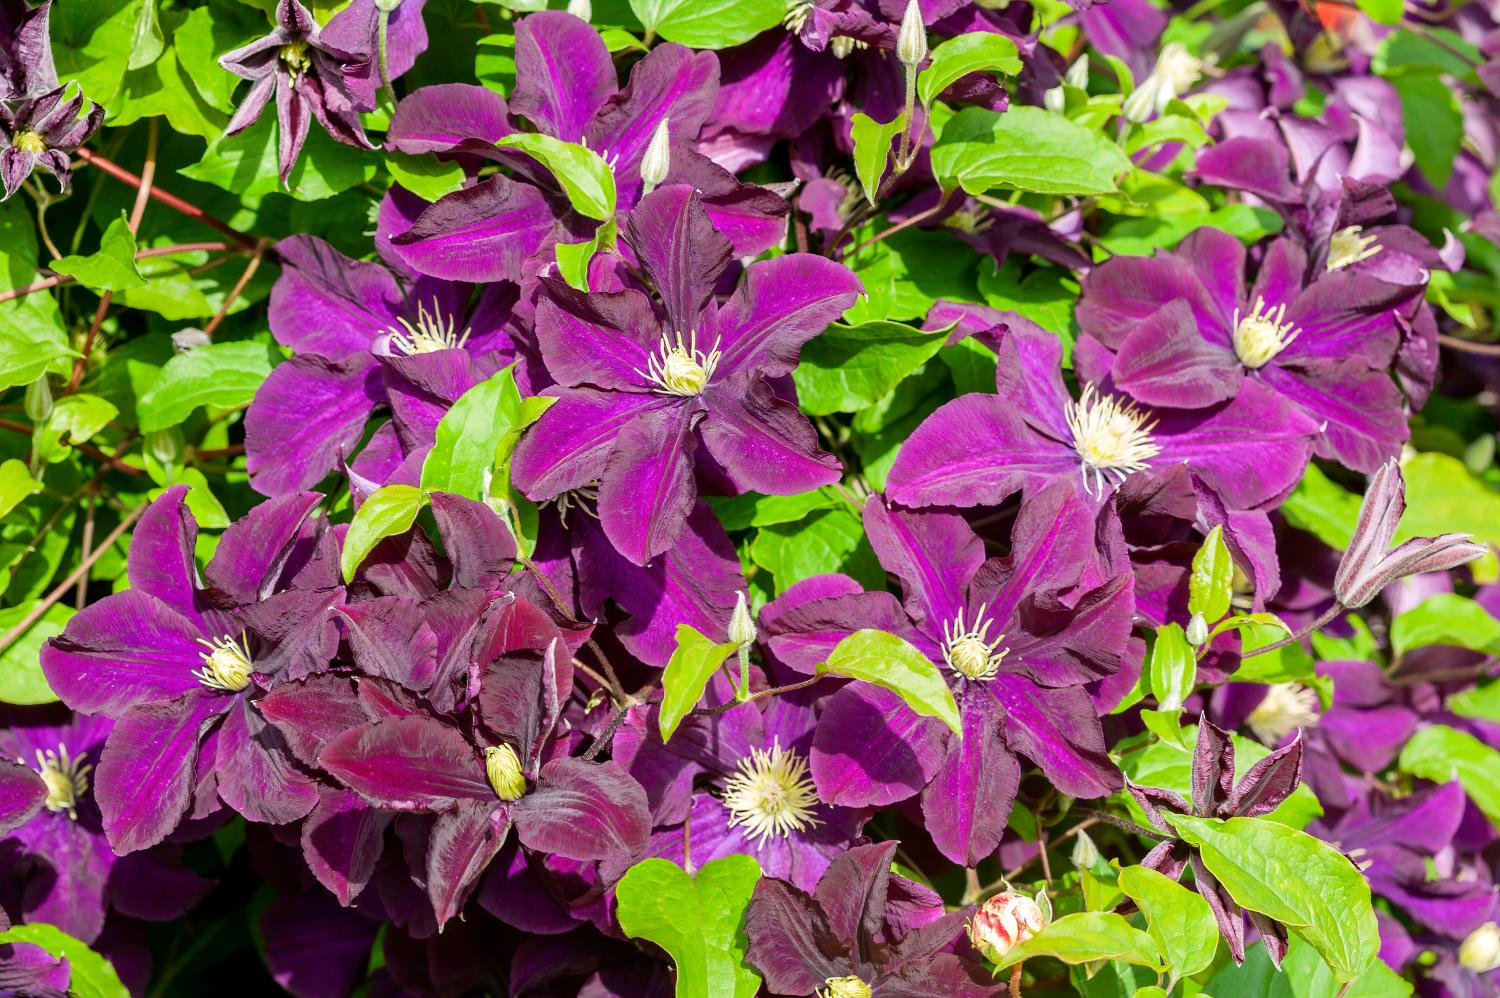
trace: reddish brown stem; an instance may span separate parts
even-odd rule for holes
[[[71,444],[73,448],[106,465],[111,469],[142,477],[146,472],[123,462],[88,443],[79,442]],[[0,419],[0,430],[6,430],[30,436],[33,431],[31,427],[8,419]]]
[[[253,247],[256,241],[253,237],[243,234],[189,202],[158,188],[152,187],[149,194],[151,198],[230,237],[246,247]],[[87,148],[79,148],[76,152],[80,159],[123,182],[139,188],[143,183],[143,178]]]
[[[203,251],[208,252],[217,252],[236,249],[229,244],[221,241],[177,244],[141,250],[135,254],[135,260],[182,253]],[[0,292],[0,303],[73,282],[73,276],[54,274],[25,286]]]
[[[260,266],[266,247],[266,241],[262,239],[257,242],[254,252],[244,270],[226,296],[221,306],[203,329],[204,335],[211,336],[227,315],[231,307],[242,293]]]
[[[1012,969],[1009,985],[1010,998],[1022,998],[1021,987],[1022,967],[1022,963],[1017,963]]]

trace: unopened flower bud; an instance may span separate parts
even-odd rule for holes
[[[1063,77],[1066,84],[1078,89],[1087,89],[1090,66],[1088,55],[1086,53],[1079,56],[1069,68]]]
[[[1032,937],[1045,927],[1046,921],[1041,910],[1032,898],[1016,892],[1004,892],[988,899],[975,914],[968,927],[969,940],[989,960],[998,962],[1014,947]]]
[[[1043,103],[1046,110],[1055,114],[1062,114],[1065,108],[1065,93],[1062,85],[1046,90],[1043,94]]]
[[[1381,467],[1372,479],[1361,507],[1353,537],[1341,560],[1334,581],[1334,592],[1343,607],[1353,609],[1367,605],[1390,583],[1410,575],[1452,569],[1482,556],[1487,548],[1471,541],[1468,534],[1452,533],[1431,537],[1412,538],[1395,547],[1390,547],[1405,507],[1403,478],[1397,461],[1391,460]]]
[[[1208,626],[1205,619],[1201,613],[1194,613],[1186,629],[1186,640],[1195,648],[1201,647],[1208,640]]]
[[[1492,921],[1480,926],[1468,935],[1459,948],[1459,962],[1465,968],[1477,974],[1485,974],[1500,968],[1500,925]]]
[[[664,117],[656,128],[643,155],[640,169],[645,191],[649,192],[666,180],[670,167],[670,145],[669,118]]]
[[[180,429],[174,426],[146,434],[145,442],[146,450],[156,462],[166,467],[174,467],[180,463],[184,453],[185,445]]]
[[[1085,832],[1079,832],[1075,837],[1075,842],[1070,854],[1070,860],[1076,869],[1090,869],[1102,860],[1102,856],[1092,838]]]
[[[757,638],[757,631],[753,617],[750,613],[745,592],[741,591],[737,595],[737,599],[727,631],[728,637],[730,641],[742,646],[754,643]]]
[[[592,14],[592,5],[591,0],[569,0],[566,10],[568,13],[586,22],[591,20]]]
[[[43,374],[40,378],[28,385],[24,395],[24,410],[29,419],[34,423],[40,424],[46,420],[52,411],[54,402],[47,375]]]
[[[926,59],[928,50],[925,26],[918,0],[909,0],[899,29],[897,45],[897,57],[908,69],[914,69]]]
[[[517,801],[526,793],[526,782],[519,759],[514,749],[508,743],[485,748],[485,765],[487,778],[497,796],[504,801]]]

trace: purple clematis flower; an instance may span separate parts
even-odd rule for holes
[[[515,354],[507,327],[516,298],[516,286],[502,283],[476,290],[470,285],[425,278],[402,281],[379,263],[351,260],[317,237],[300,235],[281,241],[277,247],[283,269],[270,295],[269,320],[274,337],[298,355],[275,368],[259,390],[246,416],[247,465],[253,486],[266,495],[284,495],[317,483],[357,446],[375,407],[388,404],[394,415],[394,433],[406,453],[426,453],[442,415],[464,392],[501,369]]]
[[[50,40],[49,24],[52,0],[47,0],[33,8],[24,0],[3,0],[0,4],[0,101],[19,101],[37,98],[57,89],[59,85]]]
[[[507,656],[489,663],[478,676],[478,692],[457,722],[408,708],[348,730],[326,743],[319,756],[321,768],[381,809],[434,815],[418,841],[425,841],[425,882],[439,926],[458,913],[476,881],[502,847],[513,824],[524,847],[568,860],[602,862],[607,879],[616,879],[645,848],[650,825],[645,793],[617,764],[584,762],[553,750],[562,708],[572,686],[572,661],[559,640],[552,639],[541,656]]]
[[[1223,404],[1239,395],[1244,384],[1260,383],[1323,426],[1315,441],[1315,453],[1368,473],[1396,454],[1408,436],[1405,402],[1390,373],[1403,340],[1398,318],[1411,317],[1423,297],[1421,284],[1395,284],[1346,266],[1324,266],[1309,279],[1306,252],[1290,237],[1270,244],[1253,285],[1245,285],[1246,250],[1237,238],[1215,229],[1198,229],[1176,250],[1152,258],[1119,256],[1099,265],[1085,278],[1076,316],[1087,338],[1080,341],[1076,362],[1082,375],[1098,382],[1107,376],[1117,388],[1145,405],[1188,410]]]
[[[721,305],[713,289],[728,267],[733,250],[727,238],[713,227],[696,190],[675,184],[650,193],[631,216],[624,237],[662,301],[659,306],[636,289],[586,295],[545,277],[535,325],[546,367],[561,386],[546,391],[559,399],[524,436],[514,456],[515,483],[532,499],[542,501],[599,480],[599,511],[604,531],[623,556],[641,566],[671,547],[697,495],[695,472],[710,474],[728,490],[794,495],[838,480],[838,462],[818,449],[814,428],[772,381],[791,372],[802,345],[850,306],[862,286],[844,266],[805,253],[750,264],[740,287]]]
[[[840,590],[828,576],[815,599],[812,579],[788,591],[762,614],[771,653],[794,669],[810,672],[840,637],[859,628],[878,626],[902,635],[938,665],[953,691],[964,724],[961,741],[932,719],[919,717],[894,695],[866,684],[849,684],[826,701],[812,748],[811,771],[822,800],[847,806],[890,805],[919,792],[927,828],[941,852],[960,865],[975,866],[998,847],[1019,782],[1023,755],[1037,763],[1060,791],[1075,797],[1100,797],[1120,788],[1120,774],[1108,758],[1096,710],[1085,686],[1117,671],[1132,625],[1132,587],[1116,525],[1106,519],[1101,545],[1094,512],[1063,485],[1026,501],[1014,526],[1010,557],[987,559],[982,541],[962,518],[950,512],[896,510],[874,497],[865,509],[865,529],[883,566],[902,582],[903,604],[887,594]]]
[[[769,991],[778,995],[868,995],[875,998],[978,998],[999,994],[1006,985],[996,980],[960,938],[973,906],[946,913],[937,894],[890,872],[897,845],[896,841],[856,847],[833,861],[811,895],[783,881],[766,876],[757,883],[746,914],[747,963],[761,974]],[[950,950],[956,939],[968,951],[961,955]]]
[[[80,91],[67,100],[64,86],[15,104],[0,104],[0,127],[7,145],[0,153],[0,180],[4,186],[6,200],[15,194],[35,169],[40,168],[56,177],[60,190],[67,190],[71,177],[70,155],[98,129],[104,117],[103,107],[91,101],[86,101]]]
[[[342,50],[324,39],[314,16],[297,0],[278,0],[274,29],[269,34],[220,58],[221,67],[253,83],[251,88],[229,122],[225,135],[235,135],[258,121],[267,103],[275,96],[278,116],[280,179],[286,183],[303,146],[314,117],[336,141],[359,148],[374,148],[364,133],[358,113],[371,107],[358,104],[355,91],[374,92],[367,79],[375,70],[368,55]]]
[[[968,394],[946,403],[923,422],[903,445],[887,481],[891,499],[910,506],[998,504],[1017,491],[1033,491],[1060,480],[1070,481],[1078,492],[1101,499],[1118,483],[1136,474],[1154,475],[1184,464],[1233,511],[1275,505],[1297,485],[1309,458],[1318,424],[1257,381],[1248,379],[1233,397],[1209,407],[1185,410],[1143,407],[1127,395],[1108,392],[1103,385],[1087,383],[1077,401],[1068,394],[1059,371],[1062,345],[1056,336],[1029,323],[1014,321],[998,342],[997,395]]]
[[[386,29],[386,74],[393,82],[411,69],[417,59],[428,47],[428,36],[422,15],[426,0],[354,0],[332,17],[321,30],[319,40],[322,45],[367,60],[370,68],[367,73],[347,72],[342,77],[358,108],[373,108],[378,104],[377,89],[381,84],[379,54],[380,7],[390,7]]]
[[[131,853],[162,841],[185,817],[211,814],[220,800],[251,820],[282,825],[305,816],[318,799],[314,785],[252,703],[264,687],[321,670],[333,658],[339,639],[329,611],[344,601],[332,538],[308,518],[322,496],[312,492],[266,501],[224,532],[200,582],[193,556],[197,528],[184,503],[185,486],[175,486],[153,503],[135,527],[129,558],[130,588],[90,605],[41,651],[42,666],[50,685],[70,708],[115,718],[94,776],[105,833],[117,854]]]

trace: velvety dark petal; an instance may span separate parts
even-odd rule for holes
[[[757,883],[746,913],[745,930],[749,940],[746,962],[762,975],[770,991],[788,995],[810,995],[830,978],[847,976],[851,969],[846,955],[850,942],[835,937],[822,910],[807,894],[779,880],[764,878]]]
[[[815,428],[794,404],[777,396],[766,379],[747,373],[710,386],[703,397],[709,411],[700,428],[701,439],[734,485],[741,490],[778,495],[800,494],[838,481],[841,470],[838,460],[820,449]]]
[[[1370,472],[1399,453],[1410,434],[1405,406],[1400,390],[1385,370],[1373,370],[1360,360],[1353,358],[1341,361],[1311,361],[1294,368],[1269,365],[1261,371],[1260,378],[1318,423],[1321,431],[1315,439],[1317,455],[1339,461],[1354,470]]]
[[[350,729],[368,723],[370,716],[356,697],[353,681],[345,675],[321,674],[299,681],[281,683],[256,702],[256,707],[264,717],[281,731],[289,749],[306,766],[317,767],[322,749],[328,741]]]
[[[1218,924],[1221,935],[1225,941],[1232,959],[1238,964],[1244,962],[1244,933],[1242,909],[1233,900],[1225,889],[1209,871],[1195,851],[1188,860],[1195,878],[1194,887],[1208,902]]]
[[[877,994],[884,998],[988,998],[1004,993],[1009,987],[1005,982],[995,982],[986,967],[962,959],[953,953],[941,953],[929,961],[912,963],[901,967],[894,977],[881,981]]]
[[[644,153],[661,121],[667,120],[670,140],[690,145],[696,140],[703,123],[713,109],[719,81],[719,63],[715,54],[697,52],[676,43],[655,44],[648,54],[632,67],[627,87],[604,104],[596,120],[587,129],[588,148],[604,151],[613,159],[622,204],[630,204],[640,193],[639,169]]]
[[[995,699],[979,692],[966,696],[962,702],[963,738],[949,738],[947,758],[922,794],[922,812],[935,846],[953,863],[972,868],[994,853],[1005,830],[1020,780],[1020,764],[1006,746],[1001,729],[1002,717]]]
[[[180,918],[202,901],[214,888],[216,882],[204,878],[182,865],[179,851],[176,847],[164,846],[114,859],[102,837],[88,831],[102,853],[111,856],[108,871],[108,903],[116,911],[132,918],[159,921]]]
[[[598,111],[617,88],[617,78],[607,48],[597,32],[584,21],[563,12],[543,12],[521,19],[515,27],[516,84],[509,101],[513,113],[531,121],[541,132],[568,142],[579,142]]]
[[[235,697],[218,730],[215,766],[218,774],[219,796],[227,804],[251,821],[273,824],[286,824],[304,817],[317,802],[318,794],[312,779],[293,762],[287,743],[276,728],[267,722],[245,696]]]
[[[321,767],[374,804],[394,810],[448,810],[464,800],[495,801],[495,794],[486,777],[483,759],[455,728],[426,716],[390,717],[343,733],[329,742],[320,757]]]
[[[1193,813],[1202,816],[1219,814],[1223,806],[1232,796],[1235,770],[1235,751],[1228,732],[1200,716],[1192,769],[1191,790],[1193,801]]]
[[[247,465],[254,487],[264,495],[278,495],[300,491],[318,482],[338,465],[339,458],[352,453],[361,437],[371,410],[384,399],[379,368],[365,355],[355,355],[343,362],[330,361],[316,355],[300,355],[278,365],[259,388],[245,418]]]
[[[344,603],[345,593],[342,587],[330,589],[296,589],[277,594],[259,602],[236,610],[232,616],[269,648],[256,651],[253,660],[256,672],[285,680],[300,679],[326,668],[337,652],[339,637],[333,614]]]
[[[839,939],[853,941],[857,958],[864,964],[874,963],[868,947],[884,929],[886,903],[897,842],[888,842],[854,847],[835,860],[820,880],[814,893],[814,900],[822,910],[834,935]]]
[[[606,392],[580,387],[559,392],[558,399],[523,436],[513,456],[512,472],[516,485],[532,500],[545,500],[600,479],[625,426],[639,416],[671,406],[676,402],[655,394]]]
[[[1039,765],[1052,783],[1061,791],[1075,797],[1100,797],[1120,789],[1123,780],[1106,752],[1103,735],[1090,698],[1081,687],[1041,688],[1020,677],[1003,673],[988,682],[989,687],[1005,711],[1006,740],[1012,750],[1024,755]]]
[[[95,796],[103,815],[104,830],[112,847],[121,855],[157,844],[175,829],[191,805],[199,741],[208,726],[229,706],[227,696],[198,690],[164,703],[149,703],[131,708],[118,718],[95,771]]]
[[[1127,780],[1124,787],[1140,807],[1153,827],[1168,835],[1175,835],[1175,829],[1162,815],[1163,810],[1175,813],[1186,814],[1191,813],[1188,801],[1176,792],[1159,788],[1138,786]]]
[[[584,295],[548,278],[541,279],[545,292],[537,302],[535,331],[549,373],[563,385],[591,385],[598,388],[640,392],[655,386],[648,376],[652,359],[658,355],[662,336],[659,317],[649,300],[638,291],[600,292]]]
[[[598,507],[605,532],[620,553],[634,563],[642,566],[671,547],[698,494],[693,474],[694,428],[699,419],[699,407],[691,401],[645,411],[620,430],[602,475]]]
[[[800,252],[749,265],[743,282],[718,313],[716,330],[722,355],[718,369],[721,375],[753,370],[769,378],[788,374],[796,364],[802,344],[824,330],[830,322],[838,319],[864,289],[860,282],[848,268],[821,257]]]
[[[416,271],[433,277],[478,283],[519,279],[522,262],[540,247],[554,230],[554,209],[538,189],[498,174],[472,186],[445,196],[422,213],[412,226],[389,241],[398,255]]]
[[[430,495],[431,509],[453,571],[452,586],[464,588],[476,587],[497,588],[509,573],[516,554],[515,538],[497,513],[485,504],[461,496],[437,492]]]
[[[924,787],[941,766],[945,751],[942,722],[918,715],[893,693],[867,684],[855,683],[844,687],[825,703],[812,746],[810,770],[822,801],[843,806],[883,806],[911,798]]]
[[[560,664],[558,646],[551,642],[543,655],[515,653],[488,663],[480,673],[478,703],[480,715],[488,728],[501,736],[517,750],[527,776],[534,779],[542,748],[551,735],[571,688],[572,667],[564,652]]]
[[[354,792],[320,787],[318,801],[302,825],[301,840],[304,859],[318,880],[344,905],[351,905],[371,879],[383,848],[384,834],[393,817],[392,813],[371,807]]]
[[[1246,914],[1259,933],[1273,965],[1279,970],[1288,948],[1288,934],[1285,926],[1257,912],[1246,910]]]
[[[303,523],[323,497],[314,491],[282,496],[259,504],[225,530],[221,535],[213,558],[205,568],[204,575],[209,585],[228,596],[237,604],[249,604],[265,598],[274,591]]]
[[[1007,645],[1017,661],[1034,680],[1043,685],[1058,686],[1091,683],[1116,673],[1131,631],[1134,612],[1133,578],[1127,573],[1091,591],[1071,607],[1043,593],[1028,600],[1020,607],[1020,633],[1007,634]]]
[[[398,104],[386,136],[387,144],[405,153],[418,155],[429,152],[449,152],[472,140],[490,145],[513,130],[508,121],[504,96],[486,87],[452,83],[422,87],[405,96]]]
[[[575,758],[558,758],[544,765],[536,788],[512,806],[519,840],[530,849],[575,860],[601,860],[621,872],[645,850],[651,824],[645,793],[638,783],[614,763],[589,763]]]
[[[392,680],[413,691],[422,692],[430,688],[436,675],[437,639],[424,617],[422,604],[406,598],[390,596],[367,600],[340,607],[336,611],[343,624],[354,662],[363,673]]]
[[[1173,408],[1199,408],[1222,402],[1234,395],[1244,375],[1243,367],[1231,351],[1207,341],[1197,328],[1189,304],[1178,298],[1141,322],[1121,343],[1112,370],[1115,385],[1142,403]]]
[[[343,907],[322,891],[312,890],[299,895],[285,895],[274,899],[261,915],[260,923],[265,942],[265,958],[275,982],[298,998],[341,998],[352,993],[364,978],[372,946],[381,927],[379,921]]]
[[[128,571],[132,589],[151,596],[195,623],[202,623],[197,591],[199,583],[195,554],[197,523],[185,502],[188,486],[171,486],[147,508],[132,531]]]
[[[1258,817],[1272,811],[1284,801],[1301,782],[1303,739],[1299,736],[1292,743],[1276,751],[1253,765],[1236,785],[1222,809],[1222,816]]]
[[[49,792],[37,772],[27,766],[6,760],[0,762],[0,834],[7,833],[29,821],[40,809]]]
[[[634,251],[650,282],[662,298],[671,329],[682,336],[697,328],[699,319],[713,292],[714,284],[732,259],[733,248],[729,241],[713,227],[696,190],[686,185],[670,185],[659,188],[642,198],[625,225],[624,237]]]
[[[866,503],[863,517],[866,533],[883,567],[900,580],[907,613],[931,635],[938,635],[965,610],[968,584],[985,560],[984,544],[961,516],[943,512],[915,512],[889,508],[877,494]]]
[[[405,310],[402,291],[386,268],[378,264],[352,260],[321,239],[308,235],[297,235],[280,241],[276,247],[283,269],[271,292],[268,312],[271,329],[279,342],[300,353],[314,353],[333,362],[366,353],[376,336],[390,328]]]

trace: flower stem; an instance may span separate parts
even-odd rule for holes
[[[383,4],[378,6],[378,68],[382,90],[391,107],[393,114],[397,104],[397,100],[389,73],[388,50],[388,41],[390,13]]]
[[[1336,600],[1331,607],[1314,621],[1281,639],[1269,645],[1242,653],[1242,659],[1256,656],[1278,650],[1299,641],[1334,620],[1345,608]]]
[[[711,716],[724,713],[745,703],[749,703],[764,698],[796,691],[811,686],[824,678],[829,674],[820,674],[809,679],[779,687],[769,688],[749,695],[742,699],[736,699],[727,703],[711,707],[696,708],[690,712],[690,716]]]
[[[1022,968],[1024,961],[1016,964],[1012,969],[1009,984],[1009,992],[1010,998],[1022,998],[1021,985]]]
[[[230,237],[249,249],[257,243],[254,238],[238,231],[188,201],[152,186],[149,197]],[[125,183],[138,187],[142,186],[142,178],[84,146],[75,151],[82,161]]]
[[[257,271],[263,259],[268,242],[263,238],[257,242],[255,250],[241,275],[226,296],[221,306],[202,330],[206,336],[211,336],[227,315],[231,307],[242,293]]]
[[[232,246],[223,242],[202,242],[181,244],[145,249],[136,253],[134,259],[138,260],[189,252],[212,252],[234,250]],[[58,275],[54,274],[25,286],[0,292],[0,303],[59,286],[72,283],[75,279],[69,275]]]

